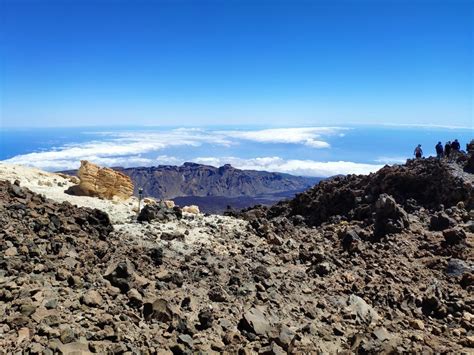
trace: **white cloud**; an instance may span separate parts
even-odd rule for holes
[[[384,164],[402,164],[406,162],[407,158],[408,157],[391,157],[381,156],[374,160],[374,162]]]
[[[295,175],[321,177],[327,177],[342,174],[367,174],[378,170],[384,165],[376,164],[367,164],[344,161],[338,161],[320,162],[312,160],[300,160],[294,159],[286,160],[279,157],[261,157],[249,159],[245,159],[234,157],[200,157],[192,160],[195,162],[215,166],[221,166],[228,163],[237,168],[251,170],[263,170],[275,172],[289,173]]]
[[[302,144],[314,148],[329,148],[330,144],[320,139],[324,136],[329,136],[339,134],[340,131],[346,129],[339,127],[303,127],[299,128],[286,128],[268,129],[253,131],[239,131],[235,130],[231,131],[224,131],[216,132],[226,136],[239,139],[252,141],[262,143],[275,143],[298,144]]]
[[[80,164],[80,160],[87,160],[104,166],[123,166],[152,165],[156,163],[152,160],[144,157],[142,155],[172,147],[184,146],[195,147],[205,144],[211,144],[225,146],[230,146],[233,142],[227,138],[204,131],[193,129],[178,129],[170,131],[154,132],[96,132],[92,134],[101,136],[103,140],[94,140],[87,142],[75,144],[68,144],[49,151],[35,152],[16,156],[4,161],[10,163],[32,166],[47,170],[57,170],[76,169]]]
[[[367,164],[344,161],[338,161],[320,162],[312,160],[284,159],[275,156],[271,157],[259,157],[246,159],[230,156],[226,157],[199,157],[189,160],[196,163],[218,167],[229,164],[236,168],[248,170],[265,170],[265,171],[286,173],[294,175],[320,177],[328,177],[340,174],[344,175],[349,174],[368,174],[376,171],[383,167],[383,165],[377,164]],[[156,158],[155,164],[168,165],[182,165],[186,160],[175,157],[163,155]]]
[[[183,128],[161,131],[128,131],[106,132],[88,132],[95,138],[101,139],[75,144],[68,144],[48,151],[34,152],[16,156],[5,161],[9,163],[33,166],[49,171],[75,169],[80,165],[80,160],[87,160],[105,166],[121,166],[125,167],[167,164],[175,165],[180,163],[181,159],[160,154],[156,159],[149,158],[152,153],[161,151],[166,148],[187,147],[198,147],[205,144],[213,146],[226,147],[239,144],[243,141],[252,141],[260,143],[277,143],[300,144],[313,148],[327,148],[331,145],[322,139],[326,136],[337,135],[345,128],[333,127],[306,127],[304,128],[288,128],[268,129],[252,131],[222,130],[217,131],[194,128]],[[298,160],[277,161],[273,158],[257,158],[249,160],[238,160],[238,158],[229,158],[237,167],[245,167],[319,176],[327,176],[337,173],[344,173],[348,169],[336,168],[343,166],[343,162],[326,163]],[[354,172],[368,170],[371,166],[362,169],[360,164],[353,166]],[[219,162],[211,165],[221,165],[228,162],[220,158]],[[217,158],[198,158],[203,160]]]
[[[156,158],[154,162],[154,165],[182,165],[185,161],[182,159],[176,157],[165,155],[161,155]]]

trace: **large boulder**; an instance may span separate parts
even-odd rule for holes
[[[380,320],[380,317],[373,307],[368,304],[365,300],[360,297],[356,295],[352,294],[347,300],[346,312],[350,313],[353,317],[357,323],[364,324],[373,324]]]
[[[130,177],[124,174],[109,168],[99,166],[84,160],[83,160],[77,174],[80,180],[80,184],[70,188],[67,192],[74,195],[97,197],[112,200],[112,199],[125,200],[132,196],[134,187]]]
[[[152,221],[167,222],[183,218],[182,217],[182,212],[180,208],[176,206],[170,209],[166,203],[162,202],[150,205],[147,205],[142,209],[136,219],[140,222],[150,222]]]
[[[430,220],[430,229],[434,231],[442,231],[456,224],[456,221],[448,216],[445,212],[440,211],[433,215]]]
[[[399,233],[409,226],[409,221],[407,213],[396,202],[392,196],[385,194],[381,194],[375,204],[375,214],[374,233],[375,237],[381,237],[390,234]]]

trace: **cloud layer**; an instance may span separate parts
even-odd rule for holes
[[[383,165],[357,163],[345,161],[340,161],[320,162],[312,160],[302,160],[294,159],[286,160],[279,157],[259,157],[251,159],[243,159],[235,157],[224,157],[220,158],[208,157],[200,157],[193,160],[198,163],[216,166],[220,166],[228,162],[235,167],[242,169],[255,170],[262,170],[287,173],[295,175],[322,177],[327,177],[339,174],[367,174],[376,171],[382,167]]]
[[[217,166],[229,163],[238,168],[282,172],[299,175],[324,177],[339,174],[358,173],[365,174],[381,168],[380,164],[365,164],[342,161],[321,162],[312,160],[286,159],[276,156],[263,156],[246,159],[233,156],[203,156],[199,157],[188,155],[184,157],[163,154],[165,149],[182,148],[188,147],[191,153],[194,147],[208,145],[219,154],[227,147],[237,146],[250,142],[262,144],[281,144],[302,145],[312,149],[323,149],[331,147],[326,139],[331,136],[343,136],[345,128],[335,127],[306,127],[302,128],[287,128],[256,130],[211,130],[183,128],[165,131],[88,132],[94,140],[78,144],[68,144],[50,151],[30,153],[16,156],[4,162],[32,166],[51,171],[74,169],[80,165],[80,160],[88,160],[104,166],[122,166],[126,167],[159,165],[163,164],[178,165],[186,161],[190,161]]]
[[[337,134],[346,129],[339,127],[302,127],[298,128],[289,128],[269,129],[253,131],[225,131],[217,132],[229,137],[263,143],[274,143],[297,144],[302,144],[314,148],[328,148],[331,146],[327,142],[322,140],[322,136],[329,136]]]

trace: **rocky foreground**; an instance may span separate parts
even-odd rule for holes
[[[455,164],[426,159],[384,169],[368,176],[340,177],[323,182],[295,199],[270,208],[255,208],[231,217],[194,215],[159,205],[147,207],[140,215],[141,223],[111,223],[107,214],[95,209],[76,207],[67,202],[57,203],[21,187],[21,183],[0,181],[0,352],[61,353],[156,353],[183,354],[196,352],[281,354],[288,353],[312,353],[437,352],[468,353],[474,351],[474,270],[473,239],[474,223],[474,191],[472,174],[466,173]]]

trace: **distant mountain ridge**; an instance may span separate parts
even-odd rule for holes
[[[219,167],[187,162],[180,166],[164,165],[149,167],[135,167],[131,168],[115,167],[113,169],[128,175],[134,183],[135,195],[137,195],[139,187],[143,189],[143,195],[160,199],[174,199],[181,204],[198,204],[204,212],[220,213],[229,205],[236,209],[252,206],[256,204],[270,205],[285,198],[292,198],[296,193],[304,191],[319,182],[321,178],[295,176],[288,174],[262,171],[237,169],[228,164]],[[75,171],[68,171],[64,173],[75,174]]]
[[[261,171],[236,169],[229,164],[219,167],[187,162],[180,166],[164,165],[152,167],[113,168],[131,177],[137,191],[139,187],[143,188],[144,194],[158,198],[171,198],[189,196],[197,196],[201,197],[212,196],[222,196],[230,198],[241,197],[255,197],[263,195],[302,190],[312,186],[322,179],[316,178],[303,177],[280,173]]]

